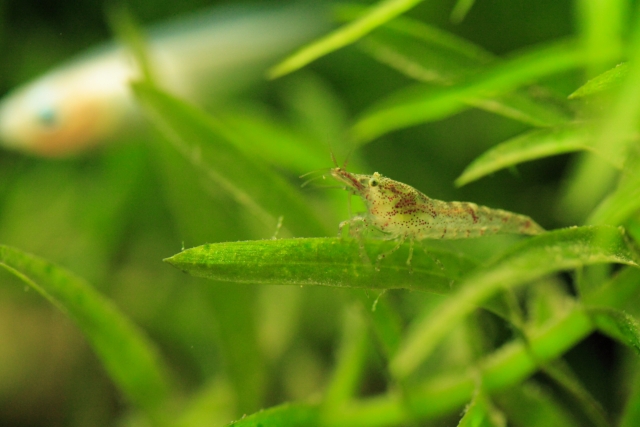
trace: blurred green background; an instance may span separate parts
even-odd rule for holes
[[[348,291],[330,288],[234,285],[194,279],[161,262],[186,247],[215,242],[268,238],[275,232],[254,220],[230,197],[167,154],[155,132],[149,132],[70,159],[53,160],[0,150],[0,242],[49,259],[85,278],[147,332],[169,362],[184,396],[200,393],[212,413],[219,424],[283,401],[307,399],[322,392],[332,367]],[[79,331],[64,314],[5,272],[0,273],[0,425],[99,426],[135,423],[135,416],[115,388]],[[488,148],[528,129],[524,124],[472,108],[447,119],[387,134],[353,153],[353,171],[368,173],[377,171],[442,200],[465,200],[529,215],[548,229],[571,225],[555,215],[558,196],[569,162],[568,154],[525,164],[514,170],[499,172],[459,189],[453,183],[467,164]],[[333,146],[341,161],[351,145],[343,136],[347,124],[379,98],[410,83],[410,79],[372,59],[356,46],[349,46],[279,80],[257,82],[211,110],[213,115],[239,111],[260,115],[327,150],[313,163],[313,168],[332,167],[327,137],[336,136]],[[43,74],[75,54],[111,38],[103,4],[95,1],[0,0],[0,94]],[[453,0],[424,1],[407,15],[459,35],[498,55],[577,33],[572,1],[479,0],[460,24],[450,22]],[[236,3],[203,1],[131,0],[126,3],[137,20],[145,26],[209,7]],[[334,236],[339,222],[347,218],[346,197],[341,191],[307,188],[300,190],[325,227],[323,235]],[[573,351],[589,360],[577,365],[608,367],[617,347],[597,335]],[[585,80],[581,70],[556,76],[546,84],[556,97],[564,98]],[[398,290],[395,296],[408,318],[430,297]],[[301,182],[298,170],[265,158],[263,162],[297,187]],[[603,404],[616,407],[605,383],[612,371],[592,372],[589,381],[601,385]],[[385,388],[379,366],[371,368],[365,395]],[[285,228],[288,220],[285,206],[283,210]],[[295,237],[319,235],[313,231]]]

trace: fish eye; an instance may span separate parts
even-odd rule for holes
[[[44,108],[39,110],[37,114],[37,119],[39,123],[47,127],[51,127],[57,124],[58,118],[56,113],[53,108]]]
[[[376,187],[378,184],[378,180],[374,178],[371,178],[369,181],[369,185],[372,187]]]

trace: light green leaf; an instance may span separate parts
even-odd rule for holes
[[[369,346],[369,341],[366,324],[359,306],[353,305],[346,310],[343,323],[343,335],[337,355],[336,364],[325,392],[323,406],[325,411],[330,411],[334,408],[353,398],[359,388],[362,375],[365,369]]]
[[[328,147],[312,141],[309,137],[293,130],[284,123],[280,123],[278,119],[262,112],[256,111],[249,111],[225,112],[220,119],[242,138],[242,144],[238,147],[254,157],[258,157],[273,165],[285,168],[299,175],[330,165],[330,155]]]
[[[459,47],[442,46],[443,42],[436,36],[434,41],[425,41],[423,37],[419,37],[408,30],[402,31],[384,27],[369,35],[358,44],[364,51],[377,61],[386,65],[411,78],[426,83],[432,83],[440,85],[449,85],[477,73],[492,60],[480,60],[466,52],[459,52],[467,46]],[[431,32],[424,31],[429,36]],[[425,30],[432,30],[428,26]]]
[[[484,69],[492,62],[497,62],[495,57],[467,41],[416,21],[405,18],[388,24],[363,40],[360,44],[373,58],[412,78],[423,82],[444,85],[460,82]],[[479,97],[467,99],[466,104],[535,126],[548,126],[561,124],[567,121],[566,115],[554,104],[535,99],[521,91],[496,97]]]
[[[285,404],[267,409],[236,421],[229,424],[228,427],[298,427],[302,426],[309,427],[313,427],[319,425],[319,416],[320,412],[318,406],[315,405],[296,403]]]
[[[285,216],[284,229],[289,229],[297,235],[325,235],[324,227],[297,190],[274,172],[266,168],[258,161],[242,152],[228,140],[238,137],[234,132],[196,108],[183,102],[144,83],[133,84],[135,94],[140,101],[146,114],[155,125],[172,144],[179,154],[190,160],[192,164],[207,179],[230,194],[239,204],[243,206],[264,224],[269,230],[275,230],[278,216]]]
[[[527,240],[517,245],[490,265],[480,269],[466,279],[457,293],[432,313],[421,319],[416,320],[410,329],[404,342],[390,366],[391,370],[396,377],[402,379],[409,375],[431,354],[435,347],[454,325],[501,289],[518,286],[554,272],[576,268],[584,265],[613,262],[636,266],[636,254],[621,230],[607,226],[564,229],[545,233]]]
[[[616,339],[634,349],[639,356],[640,354],[640,327],[635,319],[631,316],[623,311],[612,308],[604,308],[595,306],[588,309],[589,314],[592,318],[599,329],[608,335]]]
[[[463,83],[446,88],[435,88],[424,85],[412,86],[399,91],[379,103],[361,117],[352,128],[353,137],[362,142],[368,141],[391,131],[426,122],[440,119],[463,110],[468,102],[482,98],[499,96],[541,78],[577,67],[583,64],[585,60],[583,52],[574,45],[565,41],[533,49],[498,64]]]
[[[598,128],[594,132],[594,148],[605,157],[611,157],[621,153],[625,154],[629,148],[634,146],[639,129],[638,120],[640,113],[640,27],[636,26],[627,49],[629,56],[629,64],[627,76],[620,82],[611,104],[604,108],[598,121]],[[567,217],[582,221],[603,199],[607,195],[618,176],[618,171],[596,159],[588,157],[582,157],[569,178],[565,194],[559,204],[559,210]],[[589,191],[583,190],[589,187]]]
[[[465,185],[494,172],[524,162],[560,154],[582,150],[591,150],[590,140],[591,136],[587,129],[573,126],[530,131],[499,144],[484,153],[472,162],[455,181],[457,186]]]
[[[502,427],[506,426],[506,420],[503,414],[492,405],[485,393],[480,390],[477,390],[472,400],[466,408],[463,416],[458,425],[458,427]]]
[[[640,166],[639,155],[636,153],[628,159],[625,165],[624,172],[617,189],[602,201],[590,215],[586,222],[589,224],[599,225],[597,224],[621,225],[640,210]]]
[[[603,66],[607,66],[609,61],[608,52],[614,51],[621,52],[627,24],[628,16],[630,16],[630,4],[624,0],[593,1],[587,0],[577,0],[575,4],[578,28],[581,35],[581,40],[589,57],[589,73],[600,72]]]
[[[619,85],[624,79],[628,75],[629,69],[628,63],[620,63],[615,67],[593,78],[569,95],[568,99],[574,99],[592,95]]]
[[[363,309],[368,316],[369,323],[376,338],[386,358],[389,359],[397,350],[401,341],[402,331],[402,319],[397,309],[390,303],[385,290],[377,295],[367,290],[361,290],[354,293],[359,300]]]
[[[72,319],[83,332],[114,382],[126,397],[152,417],[158,417],[168,404],[170,387],[166,368],[163,364],[155,347],[141,331],[109,301],[87,283],[64,269],[44,260],[7,246],[0,246],[0,266],[8,271],[37,291]]]
[[[383,0],[370,8],[365,15],[314,42],[302,48],[268,71],[269,78],[276,78],[292,72],[325,55],[339,49],[356,41],[376,28],[388,21],[412,8],[423,0]]]
[[[177,268],[197,277],[240,283],[302,285],[316,285],[378,289],[406,288],[444,294],[449,293],[453,282],[474,267],[474,263],[460,255],[429,249],[430,257],[416,252],[412,262],[413,274],[410,274],[406,262],[408,254],[408,244],[380,262],[380,271],[376,271],[373,264],[365,262],[361,256],[358,242],[352,239],[326,238],[288,239],[221,243],[204,245],[183,251],[165,260]],[[374,260],[376,255],[389,250],[397,244],[392,241],[368,240],[363,243],[369,258]],[[431,256],[439,260],[443,267],[437,264]]]

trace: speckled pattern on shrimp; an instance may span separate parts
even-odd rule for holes
[[[529,217],[499,209],[494,209],[467,202],[448,202],[432,199],[409,185],[387,178],[376,172],[372,175],[354,174],[348,172],[342,167],[334,167],[331,171],[332,176],[347,185],[347,190],[363,199],[367,208],[367,214],[356,216],[340,224],[340,230],[348,223],[356,234],[362,228],[373,227],[400,241],[392,251],[380,255],[378,259],[383,258],[396,250],[408,238],[411,244],[409,258],[407,262],[410,266],[414,240],[433,239],[454,239],[478,237],[489,234],[508,233],[534,235],[541,233],[545,230]]]

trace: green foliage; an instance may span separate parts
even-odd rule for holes
[[[261,73],[273,78],[222,98],[198,103],[166,90],[136,21],[195,8],[193,4],[139,1],[109,12],[110,25],[143,71],[130,88],[146,130],[124,129],[124,142],[109,141],[100,151],[64,160],[37,159],[2,151],[0,162],[0,264],[9,274],[0,275],[0,424],[51,424],[46,408],[63,407],[54,424],[84,425],[249,426],[391,426],[442,423],[462,426],[637,425],[640,397],[640,253],[640,175],[638,141],[640,110],[640,31],[637,6],[623,0],[603,2],[578,1],[569,11],[548,0],[517,14],[511,2],[386,0],[368,6],[340,5],[325,11],[339,26]],[[322,188],[335,185],[326,170],[337,165],[362,174],[379,171],[442,200],[465,200],[529,215],[550,231],[536,236],[503,236],[418,242],[409,267],[409,246],[373,232],[335,234],[353,209],[346,193]],[[1,27],[8,75],[0,77],[7,87],[49,67],[48,58],[65,57],[75,41],[52,50],[51,28],[27,41],[15,24]],[[64,314],[57,314],[46,301],[22,289],[34,289]],[[33,60],[20,67],[16,51]],[[28,383],[39,377],[44,393]],[[86,356],[81,340],[88,341],[93,352]],[[361,201],[354,200],[353,212],[364,210]],[[26,407],[12,409],[18,395]],[[297,177],[310,172],[308,186]],[[574,15],[577,33],[566,24]],[[47,335],[65,337],[56,345]],[[91,285],[67,270],[86,276]],[[78,330],[65,326],[68,317]]]
[[[75,321],[92,345],[111,377],[125,395],[158,422],[166,415],[161,413],[167,403],[171,389],[167,376],[167,369],[161,361],[156,349],[143,333],[109,301],[105,299],[85,282],[67,271],[51,263],[7,246],[0,246],[0,265],[43,296]]]

